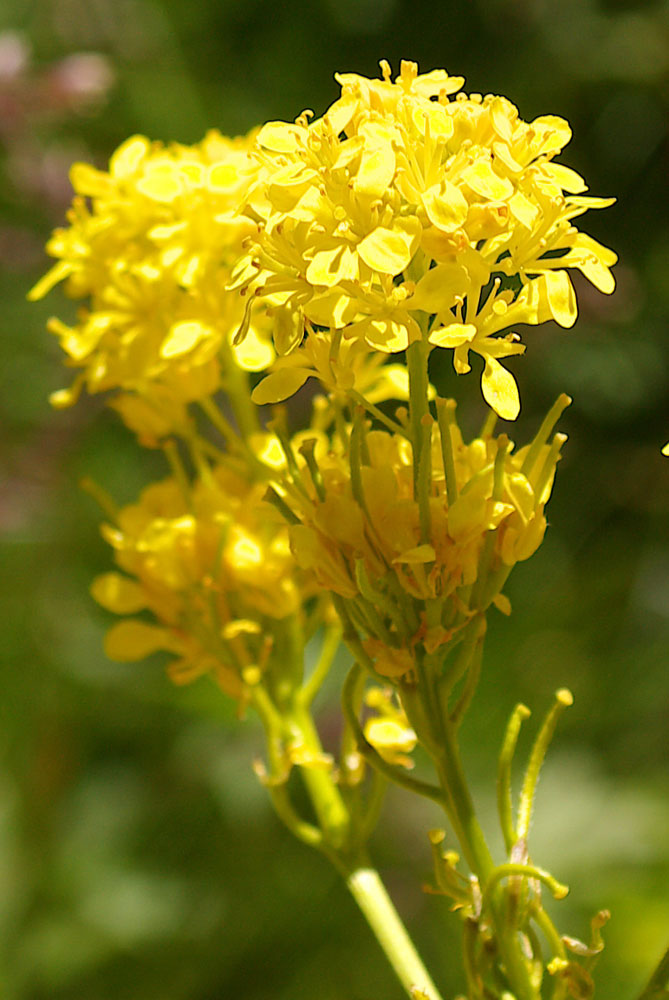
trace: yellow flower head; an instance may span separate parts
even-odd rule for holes
[[[258,169],[248,152],[252,139],[227,139],[212,130],[198,146],[163,146],[136,135],[116,150],[105,173],[81,162],[72,166],[71,179],[76,195],[68,215],[69,227],[54,231],[46,250],[59,261],[32,290],[29,297],[37,300],[62,280],[68,296],[83,302],[73,326],[52,318],[48,328],[58,336],[70,366],[82,370],[72,386],[54,395],[53,404],[63,406],[73,403],[84,385],[91,394],[111,389],[123,390],[114,403],[128,424],[148,441],[184,424],[184,404],[216,392],[228,363],[256,372],[268,366],[274,355],[265,319],[257,308],[252,315],[245,343],[236,348],[229,346],[243,315],[243,299],[224,289],[245,238],[255,227],[238,210]]]
[[[553,162],[572,135],[566,120],[549,115],[527,123],[504,97],[456,94],[463,82],[441,70],[419,76],[415,64],[404,62],[394,83],[385,62],[380,82],[351,74],[338,75],[342,95],[321,118],[309,122],[305,114],[294,123],[270,122],[258,132],[256,152],[261,168],[249,195],[247,212],[259,225],[248,251],[237,266],[233,286],[253,290],[275,314],[274,343],[280,356],[295,351],[314,327],[338,332],[334,344],[354,338],[383,353],[397,353],[419,338],[453,351],[456,372],[468,372],[470,350],[484,357],[482,389],[487,402],[501,417],[515,419],[519,408],[517,386],[499,360],[525,350],[513,329],[518,323],[536,325],[551,319],[568,328],[576,321],[576,303],[568,269],[577,268],[604,293],[612,292],[615,254],[573,227],[572,220],[589,208],[610,205],[613,199],[585,197],[586,184],[571,168]]]
[[[412,446],[404,435],[364,428],[361,418],[351,432],[349,448],[329,449],[322,434],[317,438],[308,461],[299,461],[306,448],[292,458],[293,474],[277,486],[294,516],[289,535],[297,563],[312,572],[322,588],[342,597],[366,637],[366,649],[380,674],[394,678],[408,672],[413,662],[411,647],[420,640],[429,653],[446,643],[493,602],[504,612],[511,610],[501,590],[514,563],[527,559],[540,546],[546,527],[544,507],[549,498],[564,436],[558,433],[550,444],[546,439],[569,397],[561,397],[531,444],[517,451],[505,435],[495,438],[490,431],[466,444],[454,419],[454,401],[438,400],[439,424],[433,424],[425,455],[431,471],[424,481],[425,504],[416,501]]]
[[[111,629],[106,638],[106,651],[113,660],[137,660],[159,650],[166,650],[178,657],[169,667],[170,676],[180,684],[210,671],[228,694],[237,697],[243,692],[242,673],[262,666],[271,654],[272,637],[279,632],[283,620],[300,612],[311,591],[307,575],[297,569],[290,551],[287,530],[270,517],[271,509],[262,501],[263,485],[250,486],[228,468],[218,467],[207,481],[199,481],[186,499],[174,478],[153,484],[143,491],[138,502],[119,511],[116,525],[103,525],[103,535],[113,548],[119,571],[97,577],[91,590],[95,599],[107,609],[124,616],[146,611],[147,618],[126,618]]]

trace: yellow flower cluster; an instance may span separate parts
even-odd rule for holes
[[[46,249],[58,262],[29,293],[37,300],[62,280],[68,296],[84,302],[72,327],[54,318],[48,326],[58,336],[69,365],[82,370],[71,387],[53,395],[54,405],[66,406],[75,401],[84,384],[90,393],[120,388],[114,404],[128,424],[148,442],[184,425],[186,403],[212,395],[225,380],[226,363],[254,372],[269,366],[274,356],[266,318],[255,308],[244,344],[229,350],[232,338],[242,320],[243,299],[226,291],[231,269],[241,253],[242,240],[255,228],[239,211],[258,169],[248,153],[253,139],[229,139],[212,130],[198,146],[152,144],[140,135],[127,140],[113,155],[107,173],[82,163],[73,165],[71,179],[76,195],[68,215],[69,227],[54,231]]]
[[[566,120],[546,115],[526,124],[504,97],[457,94],[464,80],[440,70],[418,76],[416,64],[403,61],[399,77],[392,83],[388,64],[382,62],[383,80],[372,80],[352,74],[338,75],[342,95],[321,118],[310,122],[306,113],[294,123],[270,122],[257,135],[258,175],[250,190],[247,209],[258,228],[237,268],[233,286],[253,291],[238,339],[244,336],[252,304],[259,298],[274,311],[274,344],[280,356],[296,350],[313,327],[331,330],[332,354],[336,360],[342,339],[358,338],[370,349],[394,354],[423,337],[431,347],[453,348],[456,372],[470,371],[469,351],[482,355],[485,363],[481,386],[487,403],[503,418],[515,419],[520,405],[515,379],[499,360],[525,350],[512,328],[518,324],[536,325],[552,319],[566,328],[573,325],[578,311],[568,269],[578,269],[603,292],[610,293],[615,285],[610,269],[617,255],[573,227],[572,220],[590,208],[609,206],[614,199],[587,198],[585,181],[570,168],[553,162],[572,135]],[[260,398],[288,398],[300,383],[293,367],[272,375],[272,385]]]
[[[121,509],[114,525],[103,525],[103,535],[115,551],[115,559],[122,573],[112,572],[96,578],[91,593],[102,606],[124,617],[147,611],[151,618],[125,618],[108,631],[105,650],[112,659],[129,661],[141,659],[158,650],[166,650],[178,657],[168,667],[171,678],[181,684],[210,671],[228,694],[239,698],[248,669],[262,668],[272,652],[273,636],[279,633],[282,620],[300,613],[311,591],[306,574],[298,572],[290,551],[286,528],[276,525],[262,500],[264,486],[249,484],[227,468],[219,467],[184,496],[182,485],[172,478],[148,486],[137,503]]]
[[[292,548],[299,565],[313,573],[321,587],[345,599],[359,628],[367,635],[366,648],[381,675],[402,675],[413,667],[413,646],[420,640],[429,653],[446,644],[491,603],[508,612],[508,601],[499,593],[514,563],[527,559],[540,545],[547,525],[543,509],[551,493],[555,470],[565,436],[557,433],[548,444],[550,430],[569,400],[565,395],[558,400],[533,442],[515,451],[505,434],[496,438],[488,431],[466,444],[454,419],[455,402],[438,399],[439,423],[433,425],[428,447],[429,476],[424,477],[426,504],[417,503],[412,446],[404,435],[363,428],[360,421],[353,430],[349,449],[329,449],[323,435],[314,439],[311,450],[299,449],[309,460],[292,462],[293,474],[278,486],[297,521],[289,528]]]

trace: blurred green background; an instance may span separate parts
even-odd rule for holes
[[[620,0],[300,0],[282,5],[255,0],[3,0],[0,12],[0,442],[0,579],[2,690],[0,713],[0,992],[5,1000],[262,1000],[391,1000],[401,993],[361,917],[325,861],[293,841],[274,818],[249,765],[263,747],[254,720],[240,721],[206,680],[184,691],[170,688],[160,662],[122,667],[105,661],[100,644],[108,619],[87,594],[90,579],[109,565],[94,504],[76,487],[81,475],[90,474],[125,502],[159,469],[97,402],[86,401],[73,412],[50,412],[46,394],[66,383],[57,348],[43,328],[58,299],[28,307],[24,293],[46,266],[42,246],[51,227],[61,223],[70,195],[66,169],[74,158],[104,164],[114,148],[132,132],[192,143],[211,125],[234,134],[270,118],[293,118],[307,106],[319,113],[336,97],[335,69],[376,75],[378,60],[408,58],[466,76],[468,91],[503,93],[526,119],[552,112],[569,118],[575,137],[561,159],[584,174],[594,194],[618,196],[616,207],[584,217],[582,228],[619,252],[618,289],[610,299],[579,283],[580,318],[575,330],[530,330],[528,356],[515,362],[524,407],[517,433],[522,443],[558,392],[567,390],[576,400],[562,422],[570,437],[550,508],[550,531],[539,554],[516,570],[509,588],[515,614],[492,623],[483,683],[465,729],[468,766],[487,829],[494,829],[492,771],[506,716],[518,698],[543,713],[556,686],[571,686],[577,702],[563,720],[542,780],[531,843],[532,856],[573,888],[556,916],[563,931],[587,938],[589,916],[604,906],[613,912],[598,973],[598,996],[633,999],[669,939],[668,655],[669,651],[669,460],[659,453],[669,434],[668,382],[669,258],[668,147],[669,3]],[[431,876],[426,830],[441,821],[431,807],[392,793],[374,846],[377,862],[447,998],[461,989],[455,919],[444,900],[421,891]],[[458,382],[466,424],[479,421],[478,389]],[[447,392],[453,385],[446,367],[433,378]],[[321,722],[328,731],[328,704],[322,701]]]

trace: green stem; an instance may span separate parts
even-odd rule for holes
[[[416,998],[421,993],[430,1000],[441,1000],[440,994],[426,970],[377,872],[367,867],[360,867],[350,872],[346,879],[347,885],[368,922],[409,997]]]
[[[350,817],[339,790],[334,781],[329,767],[317,764],[313,766],[300,766],[300,772],[327,843],[331,847],[338,851],[345,847],[350,826]],[[290,733],[302,749],[316,758],[323,755],[322,745],[310,714],[300,706],[295,706],[286,719]]]
[[[409,376],[410,410],[410,421],[413,455],[414,489],[417,499],[419,490],[418,478],[423,439],[425,431],[422,419],[429,414],[428,391],[429,384],[428,377],[428,360],[430,347],[426,340],[413,342],[406,350],[406,359]]]
[[[363,407],[373,416],[389,430],[393,433],[400,435],[405,438],[408,436],[405,428],[396,421],[391,418],[376,406],[368,401],[362,394],[354,390],[349,390],[348,394],[351,400]]]
[[[450,818],[462,847],[467,862],[482,884],[487,883],[495,867],[482,830],[477,819],[472,799],[463,772],[457,745],[451,726],[446,724],[444,729],[441,758],[435,762],[440,781],[452,806],[453,814]]]
[[[414,987],[422,991],[428,1000],[442,1000],[421,960],[377,872],[356,860],[350,861],[351,849],[349,841],[351,817],[330,768],[302,767],[300,771],[323,834],[323,840],[320,847],[346,879],[346,883],[409,997],[417,999],[420,994],[411,991]],[[292,735],[299,740],[300,746],[316,755],[322,754],[322,746],[311,716],[302,706],[296,705],[289,714],[287,721]],[[359,847],[355,853],[359,856]]]
[[[328,627],[325,631],[318,660],[311,674],[303,684],[297,695],[297,699],[302,707],[307,709],[321,688],[328,674],[341,643],[342,633],[341,627],[337,626]]]

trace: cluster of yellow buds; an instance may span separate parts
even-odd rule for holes
[[[576,321],[576,301],[567,268],[577,268],[604,293],[615,288],[610,268],[617,256],[574,227],[571,221],[589,208],[606,207],[613,200],[585,196],[586,182],[571,169],[552,161],[572,136],[567,121],[550,115],[525,123],[514,106],[503,97],[459,94],[463,79],[439,70],[419,76],[414,63],[402,62],[400,75],[392,83],[389,66],[382,62],[383,80],[371,80],[351,74],[338,75],[343,93],[321,118],[310,122],[307,112],[294,123],[269,122],[257,134],[259,174],[250,192],[247,212],[259,226],[236,270],[235,286],[249,291],[248,317],[239,334],[242,339],[258,298],[275,310],[274,343],[279,356],[301,349],[305,357],[302,382],[310,373],[311,329],[322,327],[338,332],[331,353],[336,361],[341,340],[359,339],[371,350],[398,353],[426,334],[430,346],[451,348],[457,373],[469,372],[469,351],[477,352],[486,361],[481,384],[486,401],[502,418],[515,419],[520,408],[516,381],[498,360],[525,350],[513,328],[516,324],[539,324],[551,319],[568,328]],[[273,378],[271,398],[288,398],[300,383],[293,368],[283,381]]]
[[[546,526],[544,507],[550,495],[564,435],[557,433],[549,444],[551,429],[570,398],[561,396],[531,443],[516,451],[506,435],[493,436],[491,420],[480,436],[465,445],[455,418],[455,401],[437,399],[439,422],[432,422],[417,488],[412,449],[408,434],[369,429],[360,414],[349,432],[345,447],[329,447],[325,435],[303,438],[299,450],[293,448],[285,477],[275,484],[280,504],[289,506],[291,544],[299,565],[312,573],[323,589],[342,597],[367,640],[365,644],[379,674],[396,677],[412,670],[416,643],[422,643],[429,654],[452,641],[474,616],[484,613],[492,602],[507,613],[510,605],[500,591],[515,563],[528,558],[542,542]]]
[[[126,617],[107,632],[106,651],[113,660],[136,661],[162,649],[177,657],[168,668],[172,680],[182,684],[210,672],[227,694],[239,699],[246,683],[253,683],[274,652],[274,637],[281,631],[281,620],[300,614],[314,589],[307,574],[299,572],[291,555],[286,528],[274,523],[262,498],[263,484],[250,484],[223,465],[188,489],[173,477],[151,485],[143,491],[137,503],[119,510],[114,523],[103,525],[103,535],[114,550],[119,572],[106,573],[95,580],[91,591],[98,602],[111,611],[124,616],[142,613],[144,617]]]

